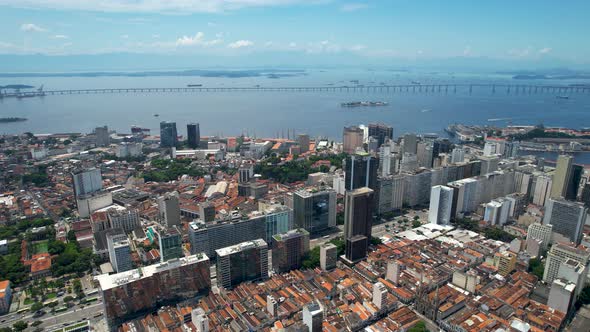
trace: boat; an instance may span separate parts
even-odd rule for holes
[[[202,84],[188,84],[187,87],[202,87]]]
[[[558,99],[569,99],[569,96],[565,96],[559,95],[555,97]]]
[[[422,84],[418,81],[411,81],[411,84],[418,85]]]
[[[0,118],[0,123],[4,123],[19,122],[27,121],[28,120],[27,118],[13,117],[2,117],[4,118]]]
[[[157,114],[152,115],[155,117],[159,117],[159,114],[155,113]]]
[[[374,101],[376,102],[370,101],[354,101],[352,102],[347,102],[341,103],[341,107],[357,107],[376,106],[387,106],[388,104],[387,102],[381,101]]]

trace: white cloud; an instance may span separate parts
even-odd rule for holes
[[[71,10],[106,12],[159,13],[206,13],[230,11],[244,8],[259,7],[269,7],[302,4],[321,4],[330,1],[322,0],[191,0],[103,0],[99,1],[85,0],[1,0],[0,4],[20,8]]]
[[[541,54],[547,54],[551,52],[552,50],[552,48],[546,47],[541,49],[538,52]]]
[[[47,31],[47,30],[35,24],[31,23],[24,23],[26,24],[22,24],[20,28],[22,31],[29,32],[43,32]]]
[[[526,57],[530,55],[532,47],[531,49],[530,45],[529,47],[522,49],[512,49],[508,51],[508,55],[514,57]]]
[[[177,39],[176,46],[210,46],[217,45],[223,43],[223,40],[219,38],[211,40],[204,40],[204,32],[198,32],[193,36],[183,36]]]
[[[350,47],[350,50],[355,51],[361,51],[366,49],[367,48],[366,46],[361,44],[356,44],[358,45],[352,45],[354,46]]]
[[[348,4],[343,4],[340,8],[341,11],[346,12],[352,12],[362,10],[368,8],[368,5],[364,3],[346,3]]]
[[[247,40],[239,40],[235,42],[229,44],[228,47],[231,48],[235,49],[240,48],[253,46],[255,44],[251,41]]]
[[[51,38],[56,39],[69,39],[69,36],[61,34],[57,34],[59,35],[55,35]]]

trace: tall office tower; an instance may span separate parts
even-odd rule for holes
[[[403,137],[403,153],[409,153],[416,154],[417,152],[417,143],[418,143],[416,134],[410,133],[405,133]]]
[[[131,253],[129,240],[126,235],[118,234],[108,234],[107,237],[107,243],[109,255],[109,259],[114,271],[118,273],[130,270],[133,268],[131,260]]]
[[[217,258],[217,262],[216,266],[218,285],[228,289],[242,282],[268,278],[268,248],[266,243],[263,239],[258,239],[253,241],[245,242],[232,246],[216,250]]]
[[[211,222],[215,220],[216,213],[215,208],[215,206],[209,202],[203,202],[199,203],[199,216],[201,220],[207,223],[207,222]]]
[[[300,147],[300,152],[303,153],[307,152],[309,151],[310,143],[310,139],[309,135],[305,134],[299,134],[297,140]]]
[[[178,145],[178,135],[176,126],[175,122],[162,121],[164,122],[160,122],[160,147],[174,147]]]
[[[378,189],[376,192],[376,210],[379,215],[393,211],[392,203],[393,197],[393,177],[390,176],[386,177],[380,177],[377,182],[378,182]]]
[[[83,170],[85,169],[76,170],[71,173],[74,190],[74,193],[76,197],[82,196],[93,193],[99,191],[103,188],[102,181],[102,177],[100,169],[94,168],[90,168]]]
[[[548,307],[555,310],[560,311],[566,315],[574,303],[575,297],[575,293],[576,285],[563,279],[555,279],[552,284],[551,284],[547,303]]]
[[[320,304],[314,300],[314,301],[308,304],[303,307],[303,322],[307,327],[309,332],[322,332],[323,314],[323,310]]]
[[[571,241],[577,244],[580,244],[582,237],[582,233],[587,214],[587,209],[582,203],[569,201],[562,198],[550,198],[547,204],[543,221],[543,224],[553,226],[553,231],[566,237]]]
[[[430,142],[419,142],[417,145],[417,159],[418,167],[420,167],[431,168],[433,164],[433,155],[432,146]]]
[[[108,146],[110,143],[110,138],[108,128],[107,126],[102,126],[104,127],[99,127],[95,128],[95,142],[96,146],[105,147],[103,146]]]
[[[572,171],[573,157],[568,155],[560,155],[558,158],[556,167],[555,172],[553,176],[553,180],[550,197],[553,198],[566,197],[568,184],[570,183],[572,176]]]
[[[392,210],[401,210],[403,205],[405,189],[405,175],[397,175],[392,177]]]
[[[374,191],[367,187],[347,191],[345,197],[345,213],[344,238],[347,240],[351,239],[356,236],[364,236],[370,242],[372,231],[372,223],[374,208]],[[354,251],[355,253],[362,252],[365,258],[368,249],[368,241],[366,246],[363,251]],[[359,260],[347,257],[351,261]]]
[[[498,156],[494,155],[492,156],[483,156],[479,158],[481,162],[481,166],[480,175],[484,175],[495,171],[498,170],[499,160],[500,160]]]
[[[85,218],[89,217],[92,213],[98,210],[109,206],[113,204],[112,193],[105,190],[99,191],[76,197],[76,201],[78,213],[81,218]]]
[[[349,156],[346,158],[344,167],[345,173],[345,186],[346,190],[352,190],[363,187],[368,187],[374,190],[377,190],[377,172],[379,164],[377,158],[367,153],[358,153]]]
[[[541,248],[543,253],[547,250],[548,246],[551,242],[552,233],[553,227],[552,225],[544,225],[540,223],[533,223],[528,227],[527,236],[527,243],[530,238],[536,239],[541,241]]]
[[[583,265],[588,266],[588,262],[590,258],[590,251],[583,246],[575,246],[562,243],[557,243],[552,246],[547,256],[543,278],[546,283],[551,284],[558,276],[560,269],[562,269],[562,264],[569,260],[573,260]]]
[[[447,153],[451,152],[452,143],[447,139],[438,139],[433,142],[433,156],[436,157],[440,154],[443,153]]]
[[[187,124],[187,142],[190,148],[194,149],[198,149],[199,148],[200,140],[200,130],[199,123],[189,123],[191,124]]]
[[[335,268],[337,263],[338,247],[331,243],[325,243],[320,246],[320,266],[323,271],[327,271]]]
[[[464,161],[465,155],[465,150],[462,148],[455,148],[452,150],[451,159],[451,163],[455,164],[456,163],[460,163]]]
[[[590,183],[586,183],[583,187],[581,195],[581,202],[585,204],[586,207],[590,207]]]
[[[584,173],[584,169],[582,165],[572,165],[572,170],[570,179],[567,184],[565,198],[569,200],[576,200],[577,198],[581,180]]]
[[[503,155],[504,158],[517,158],[520,147],[520,143],[515,141],[505,142],[505,147]]]
[[[122,207],[118,205],[112,205],[112,207],[105,208],[110,228],[119,228],[123,229],[126,234],[131,232],[140,225],[140,216],[138,210],[132,208],[128,208]]]
[[[377,139],[378,147],[384,144],[388,139],[391,140],[393,139],[393,129],[392,127],[382,123],[370,123],[368,126],[368,135]]]
[[[251,164],[244,164],[239,167],[239,183],[246,183],[250,181],[254,174],[254,166]]]
[[[417,170],[419,166],[418,162],[418,158],[416,154],[408,153],[404,152],[400,163],[400,172],[409,173],[411,173]]]
[[[208,317],[205,312],[202,308],[198,307],[198,308],[192,310],[191,315],[191,320],[193,324],[196,327],[197,331],[195,332],[209,332],[209,321]]]
[[[285,233],[292,229],[293,229],[293,213],[292,209],[284,205],[274,205],[266,208],[262,212],[265,218],[266,228],[266,238],[267,244],[273,245],[273,235]]]
[[[292,203],[294,226],[298,228],[303,228],[311,234],[315,234],[330,227],[336,227],[336,192],[332,189],[328,187],[310,187],[294,192],[292,196]]]
[[[349,127],[344,127],[343,134],[343,152],[350,154],[356,153],[357,148],[362,148],[364,140],[363,139],[364,133],[362,129],[356,126]]]
[[[373,294],[372,301],[375,306],[379,309],[383,309],[383,307],[385,307],[387,299],[387,290],[383,283],[379,282],[376,282],[373,286]]]
[[[160,263],[116,274],[104,274],[94,277],[98,281],[103,303],[105,315],[110,330],[115,330],[124,322],[146,312],[157,310],[163,303],[176,302],[195,298],[209,293],[211,286],[209,258],[205,254],[201,253],[196,255],[182,258],[164,263]]]
[[[375,138],[371,136],[367,139],[367,151],[370,153],[377,153],[379,148],[378,140]]]
[[[172,193],[167,193],[162,196],[158,197],[158,203],[159,213],[161,224],[167,227],[177,226],[181,226],[180,213],[180,209],[178,195],[175,191]]]
[[[393,143],[390,141],[380,146],[379,151],[379,174],[382,176],[387,176],[393,173],[392,161]]]
[[[172,259],[184,257],[182,246],[182,237],[180,231],[175,227],[171,227],[158,230],[157,234],[161,259],[161,262],[165,262]]]
[[[499,225],[501,226],[507,223],[511,206],[509,201],[501,198],[493,200],[485,205],[484,220],[491,225]]]
[[[279,273],[284,273],[295,269],[299,269],[303,260],[304,255],[309,251],[309,233],[303,229],[294,229],[282,234],[277,234],[273,236],[272,253],[272,264],[275,271]]]
[[[552,189],[553,181],[551,176],[546,175],[544,174],[534,176],[531,182],[531,192],[532,200],[533,204],[540,206],[545,206],[550,196]]]
[[[453,189],[445,186],[438,185],[432,187],[431,192],[429,212],[428,219],[430,223],[442,225],[450,225],[453,199]]]

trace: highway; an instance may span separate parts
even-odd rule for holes
[[[34,318],[32,313],[22,314],[17,314],[15,313],[3,316],[0,316],[0,328],[5,327],[10,327],[17,321],[22,320],[27,322],[30,324],[35,321],[41,321],[44,323],[38,326],[50,331],[52,328],[63,327],[63,324],[69,324],[80,321],[89,319],[103,311],[102,303],[99,299],[99,302],[81,308],[77,306],[72,308],[65,312],[54,314],[48,313],[40,317]]]

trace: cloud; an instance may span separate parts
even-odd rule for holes
[[[368,8],[368,5],[363,3],[346,3],[348,4],[343,4],[340,8],[341,11],[346,12],[352,12],[362,10]]]
[[[530,55],[532,47],[531,49],[530,45],[529,47],[522,49],[512,49],[508,51],[508,55],[514,57],[526,57]]]
[[[223,40],[219,38],[211,40],[205,40],[204,37],[205,36],[203,32],[197,32],[194,36],[190,37],[185,35],[177,39],[176,46],[210,46],[217,45],[223,43]]]
[[[552,48],[546,47],[541,49],[538,52],[541,54],[547,54],[551,52],[552,50]]]
[[[24,23],[26,24],[22,24],[20,28],[22,31],[29,32],[43,32],[47,31],[47,30],[35,24],[31,23]]]
[[[119,38],[124,39],[128,39],[129,37],[129,35],[125,34],[119,36],[121,37]]]
[[[356,51],[356,52],[364,50],[367,48],[366,46],[361,44],[356,44],[358,45],[354,45],[351,47],[350,48],[351,51]]]
[[[168,13],[172,14],[181,13],[208,13],[232,11],[244,8],[261,7],[270,7],[291,5],[322,4],[329,1],[321,0],[191,0],[103,0],[99,1],[79,0],[1,0],[0,4],[20,8],[71,10],[100,12],[119,12],[142,13]]]
[[[240,48],[253,46],[255,44],[251,41],[247,40],[238,40],[238,41],[231,43],[227,46],[230,48],[236,49]]]
[[[59,35],[55,35],[51,38],[56,39],[69,39],[69,36],[61,34],[57,34]]]

